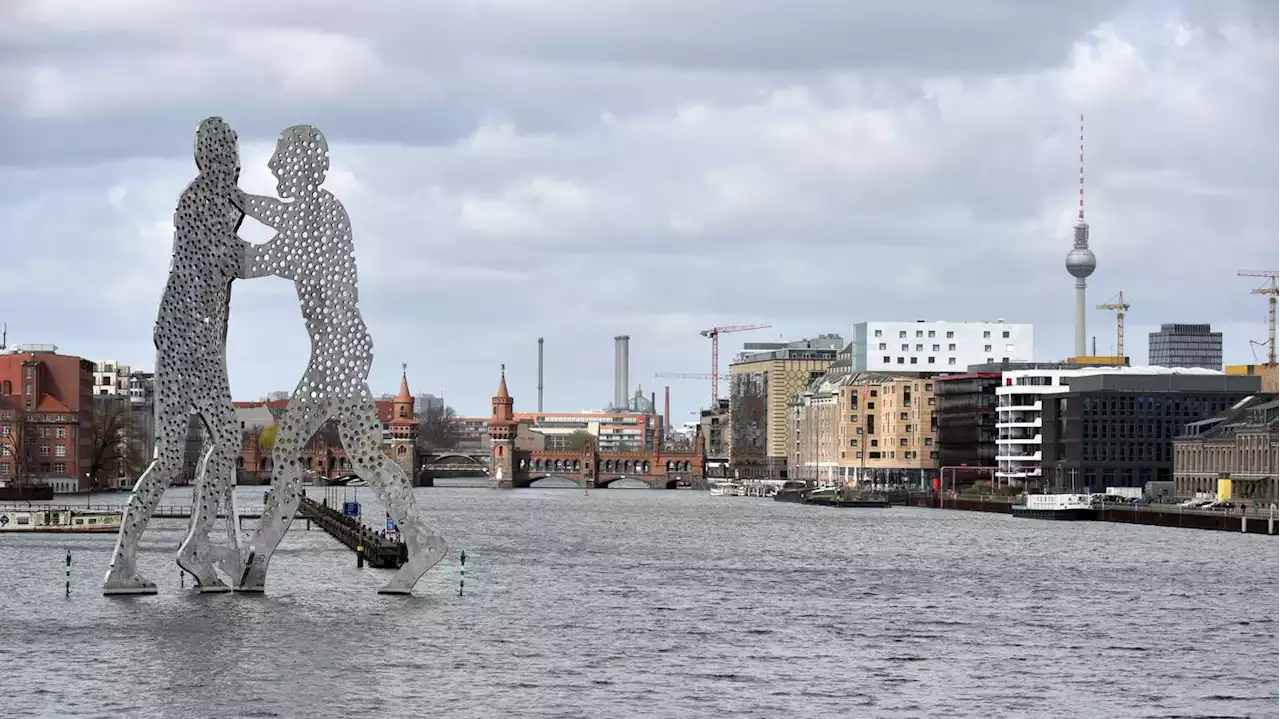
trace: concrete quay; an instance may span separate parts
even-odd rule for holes
[[[1091,521],[1101,521],[1273,535],[1280,535],[1280,515],[1269,509],[1253,510],[1230,510],[1220,511],[1185,508],[1174,505],[1095,504]],[[918,493],[907,496],[903,503],[910,506],[1010,514],[1014,505],[1023,501],[1017,497],[946,495],[935,493]]]

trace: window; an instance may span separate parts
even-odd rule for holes
[[[910,358],[910,364],[914,365],[918,363],[918,358],[914,356],[913,356],[911,357]]]
[[[956,349],[956,344],[953,343],[948,345],[948,351],[955,351]]]
[[[878,349],[883,351],[887,349],[887,344],[882,342],[878,344]]]
[[[900,348],[901,348],[901,351],[905,351],[903,352],[909,351],[910,345],[908,344],[902,344]]]
[[[892,362],[891,361],[891,357],[889,356],[884,356],[883,359],[883,363],[887,364]]]
[[[995,360],[994,361],[994,357],[988,357],[986,361],[989,364],[993,364]]]
[[[877,337],[882,337],[882,330],[878,329],[874,331],[874,336]]]
[[[897,364],[905,364],[904,358],[900,356],[897,359]]]
[[[928,392],[932,392],[933,391],[933,387],[932,383],[927,383],[926,382],[924,391]]]
[[[0,425],[0,436],[9,436],[11,432],[11,425],[7,424],[3,424],[5,425]]]
[[[940,347],[942,347],[938,344],[933,344],[931,348],[934,352],[940,351]]]
[[[5,475],[10,474],[11,466],[9,462],[0,463],[0,475]]]
[[[933,441],[932,438],[928,437],[924,437],[923,442],[925,446],[931,446]]]
[[[954,331],[947,331],[946,334],[946,338],[950,339],[954,338]]]
[[[906,338],[907,336],[907,332],[905,331],[899,331],[899,338]]]
[[[923,336],[923,331],[917,330],[915,334],[916,338],[922,338]]]
[[[39,449],[39,454],[42,456],[50,456],[50,445],[41,445]]]
[[[930,355],[927,359],[927,363],[930,364],[934,364],[935,362],[935,357]]]
[[[58,427],[55,431],[55,437],[61,439],[66,437],[66,428],[62,427]]]
[[[66,466],[65,462],[54,462],[54,470],[56,473],[65,474],[66,470]]]
[[[918,351],[923,351],[923,345],[921,344],[916,344],[915,347],[915,351],[920,352]]]
[[[908,440],[905,438],[900,438],[899,441],[899,446],[908,446]]]
[[[54,455],[57,457],[66,457],[66,447],[62,445],[58,445],[54,447]]]
[[[956,358],[952,357],[951,357],[949,358],[948,359],[948,365],[955,365],[956,363]]]
[[[1006,330],[1005,329],[1002,333],[1002,337],[1006,339],[1010,338],[1010,331]]]
[[[929,330],[927,336],[930,338],[934,338],[936,333],[932,330]]]
[[[900,420],[905,420],[909,419],[909,413],[905,412],[901,412],[899,413],[900,417],[899,416]],[[909,428],[908,431],[910,431]]]
[[[986,339],[991,337],[991,333],[989,330],[983,332],[983,338]]]
[[[992,346],[990,345],[984,345],[984,352],[988,352],[992,351]]]

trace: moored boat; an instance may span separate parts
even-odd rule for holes
[[[1093,518],[1094,511],[1088,494],[1034,494],[1026,496],[1026,504],[1016,505],[1011,508],[1013,516],[1032,518],[1058,520],[1088,520]]]
[[[82,533],[114,533],[119,531],[123,517],[122,513],[117,511],[96,511],[61,508],[43,510],[33,508],[29,510],[17,511],[8,510],[0,511],[0,532]]]

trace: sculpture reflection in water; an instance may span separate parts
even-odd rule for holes
[[[195,407],[212,431],[196,478],[198,503],[179,561],[205,589],[226,590],[213,568],[224,571],[240,591],[262,592],[270,558],[290,526],[301,499],[302,450],[326,421],[334,420],[355,473],[369,483],[397,525],[408,548],[408,560],[379,592],[407,595],[422,575],[444,557],[448,544],[420,517],[408,476],[382,452],[382,426],[367,380],[372,361],[372,341],[359,309],[353,241],[349,218],[339,199],[321,187],[329,166],[327,141],[317,129],[303,124],[283,131],[270,164],[281,199],[248,195],[238,189],[238,160],[234,133],[214,117],[201,126],[202,138],[211,122],[221,143],[206,149],[218,162],[207,161],[197,142],[197,162],[202,174],[188,189],[176,215],[175,259],[169,282],[181,299],[170,302],[167,289],[157,324],[157,459],[136,486],[106,582],[106,593],[155,593],[154,585],[137,575],[134,559],[139,536],[169,482],[180,467],[188,408]],[[278,426],[272,460],[273,482],[259,524],[242,548],[233,519],[231,547],[213,548],[207,531],[218,509],[234,491],[234,459],[241,442],[226,387],[225,352],[226,309],[232,278],[279,276],[294,281],[311,344],[310,362]],[[246,214],[276,230],[274,239],[260,245],[247,244],[235,234]],[[180,349],[160,342],[171,334],[183,335]],[[220,308],[220,314],[202,307],[183,315],[193,301]],[[163,420],[180,412],[182,429],[165,424]],[[173,386],[172,400],[162,406],[161,391]],[[201,322],[220,331],[195,332]],[[221,381],[208,391],[206,377]],[[183,362],[163,360],[167,353]]]

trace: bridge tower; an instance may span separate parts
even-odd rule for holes
[[[402,379],[399,391],[392,401],[392,417],[388,424],[389,432],[391,436],[386,449],[388,456],[400,466],[410,478],[416,478],[418,463],[417,449],[419,429],[419,424],[414,411],[415,399],[410,393],[407,381],[407,364],[402,364]]]
[[[492,399],[493,412],[488,429],[491,442],[490,488],[509,489],[513,487],[517,428],[513,410],[513,399],[509,394],[505,377],[505,365],[502,365],[500,385],[496,394]]]

